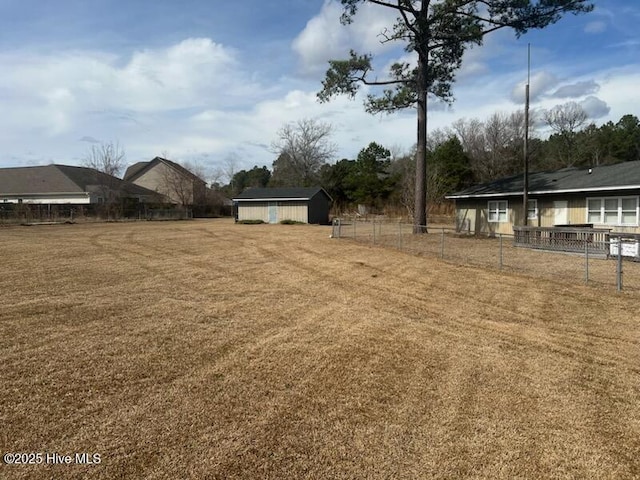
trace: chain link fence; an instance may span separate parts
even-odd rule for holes
[[[640,292],[640,239],[631,235],[617,236],[613,233],[604,240],[599,239],[572,243],[572,252],[515,246],[515,235],[499,234],[492,236],[472,236],[460,233],[446,225],[430,225],[427,234],[413,235],[413,224],[371,218],[365,221],[357,219],[338,218],[333,221],[332,237],[338,239],[349,239],[373,245],[397,249],[410,254],[437,258],[463,265],[477,266],[577,284],[581,283],[612,290]]]
[[[194,215],[192,208],[161,207],[151,208],[139,203],[107,206],[100,205],[12,204],[0,204],[0,225],[65,223],[113,220],[175,220],[192,219]]]

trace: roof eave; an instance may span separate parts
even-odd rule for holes
[[[608,191],[631,190],[635,189],[640,190],[640,185],[631,185],[627,186],[619,186],[597,187],[573,189],[545,190],[533,190],[529,191],[528,195],[546,195],[572,193],[582,193]],[[489,194],[472,194],[448,195],[444,198],[451,199],[461,199],[486,198],[512,196],[522,196],[524,192],[520,191],[518,192],[488,193]]]
[[[289,197],[269,197],[267,198],[234,198],[231,200],[238,202],[250,202],[273,201],[307,201],[311,199],[308,197],[304,198],[300,197],[301,198]]]
[[[86,195],[84,196],[90,195],[91,192],[83,191],[76,191],[74,192],[10,192],[0,193],[0,197],[7,197],[12,196],[10,197],[27,196],[50,196],[73,195]]]

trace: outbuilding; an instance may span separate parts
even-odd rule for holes
[[[236,221],[262,221],[266,223],[278,223],[286,220],[314,224],[328,224],[330,207],[332,200],[328,193],[322,187],[312,187],[308,188],[249,188],[234,198]]]

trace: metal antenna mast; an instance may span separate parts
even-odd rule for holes
[[[525,125],[523,155],[524,153],[524,167],[523,190],[523,224],[525,227],[528,223],[528,201],[529,179],[529,163],[528,159],[529,151],[529,107],[530,85],[530,69],[531,61],[530,44],[528,44],[528,61],[527,82],[525,90],[525,115],[524,119]]]

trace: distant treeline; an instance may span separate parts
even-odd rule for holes
[[[323,186],[333,198],[337,209],[346,209],[364,205],[373,210],[388,208],[401,208],[411,212],[414,199],[415,168],[413,152],[397,153],[373,142],[360,152],[356,159],[342,159],[332,164],[314,157],[312,145],[300,145],[281,150],[271,169],[256,166],[249,170],[242,170],[234,174],[230,183],[219,188],[232,196],[249,187]],[[495,114],[485,121],[464,119],[456,121],[451,127],[430,132],[428,150],[427,196],[431,204],[443,202],[446,195],[472,185],[523,172],[524,115],[518,112],[511,114]],[[586,114],[574,104],[566,104],[545,112],[533,123],[538,127],[545,125],[553,132],[545,139],[539,138],[536,128],[530,129],[529,160],[531,171],[553,170],[577,166],[593,166],[640,159],[640,122],[635,115],[625,115],[616,123],[608,122],[600,126],[586,123]]]

